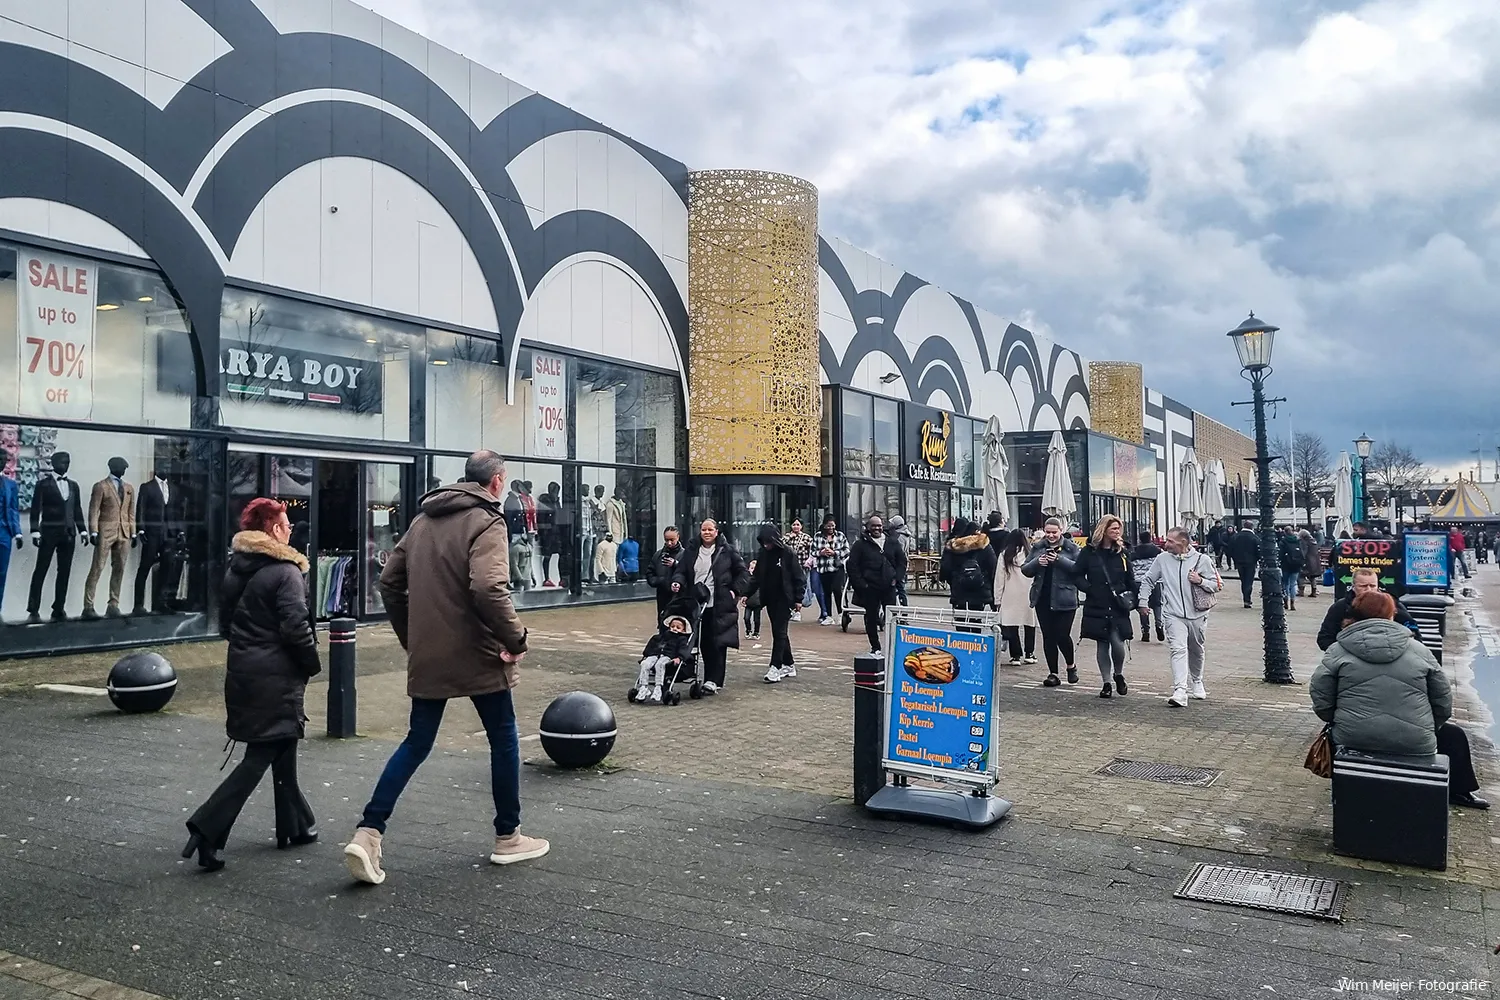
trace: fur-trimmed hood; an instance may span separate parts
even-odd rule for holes
[[[309,572],[309,563],[304,555],[291,547],[278,541],[266,533],[259,531],[241,531],[234,535],[231,546],[233,553],[250,556],[261,556],[294,564],[304,573]]]
[[[989,538],[982,533],[951,538],[946,544],[947,549],[957,554],[961,554],[978,551],[990,546]]]

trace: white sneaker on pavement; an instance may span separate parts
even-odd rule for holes
[[[772,684],[779,683],[782,678],[781,669],[775,666],[770,666],[764,676],[764,682]]]
[[[1198,700],[1207,700],[1208,694],[1201,679],[1193,682],[1191,690],[1191,698]]]
[[[1185,691],[1180,688],[1175,688],[1168,700],[1168,705],[1172,707],[1186,707],[1187,701],[1187,696]]]
[[[705,694],[714,695],[718,693],[720,689],[718,683],[711,681],[703,681],[702,689]]]
[[[781,667],[781,679],[789,679],[796,678],[797,672],[795,665]]]
[[[831,626],[833,623],[833,618],[826,616],[821,618],[819,622],[819,626]]]
[[[794,611],[791,616],[791,622],[799,622],[803,619],[800,611]]]
[[[546,840],[527,836],[517,831],[507,837],[496,836],[493,853],[489,856],[491,862],[498,865],[505,865],[542,857],[550,851],[550,843]]]
[[[662,690],[660,686],[653,686],[650,691],[646,700],[653,704],[661,704],[662,700]]]

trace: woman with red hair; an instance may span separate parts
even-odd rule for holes
[[[225,688],[227,737],[247,745],[243,760],[187,822],[190,837],[182,857],[198,856],[198,865],[213,872],[225,866],[219,854],[240,811],[269,768],[273,776],[275,826],[278,849],[316,842],[315,816],[297,784],[296,744],[305,735],[304,692],[308,679],[320,672],[320,663],[308,612],[305,556],[289,545],[292,530],[285,503],[258,497],[244,509],[221,595],[220,633],[228,642]]]

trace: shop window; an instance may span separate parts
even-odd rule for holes
[[[873,420],[872,397],[847,390],[841,393],[842,427],[841,437],[842,471],[844,475],[869,478],[873,471]]]
[[[43,625],[6,632],[6,652],[38,651],[204,635],[212,632],[211,597],[218,590],[209,577],[207,556],[220,507],[213,502],[209,471],[219,467],[219,444],[208,439],[88,431],[0,423],[0,493],[14,494],[24,546],[17,551],[6,537],[0,559],[0,619],[17,626],[32,616]],[[57,479],[66,479],[66,500]],[[5,534],[18,525],[0,525]]]
[[[1137,492],[1140,497],[1156,499],[1158,485],[1157,474],[1157,461],[1154,450],[1148,447],[1137,447],[1136,465],[1138,478],[1137,487]]]
[[[830,476],[834,474],[832,462],[832,449],[833,401],[833,387],[823,386],[822,393],[821,429],[820,435],[821,471],[822,476]]]
[[[181,428],[190,426],[191,398],[195,392],[192,345],[186,313],[155,272],[0,244],[0,356],[19,361],[18,377],[0,379],[0,413],[29,417]]]
[[[900,403],[891,399],[877,398],[873,400],[873,474],[875,478],[893,480],[900,478]]]
[[[1088,486],[1092,493],[1115,493],[1115,465],[1114,442],[1098,435],[1088,434],[1087,441],[1089,478]],[[1075,487],[1082,485],[1075,479]]]
[[[413,352],[426,353],[421,332],[406,324],[247,290],[227,289],[223,301],[220,356],[220,419],[225,426],[262,431],[406,442],[411,438],[410,371]]]
[[[525,433],[535,412],[531,378],[531,357],[519,358],[515,404],[506,403],[506,386],[509,375],[499,341],[431,329],[427,330],[426,401],[426,434],[428,447],[464,451],[488,449],[504,454],[530,454],[532,449]],[[559,457],[566,457],[566,426],[558,428]]]
[[[972,425],[971,445],[972,451],[975,456],[975,472],[973,481],[967,484],[972,488],[983,489],[985,476],[984,461],[984,435],[986,426],[986,422],[975,420]]]
[[[973,444],[970,422],[959,417],[955,422],[952,435],[952,445],[954,452],[954,466],[958,486],[973,488],[976,483],[976,455]]]
[[[645,591],[643,566],[658,547],[664,528],[676,524],[676,476],[671,473],[629,468],[583,467],[580,471],[579,549],[583,586],[589,589],[632,588]]]
[[[576,456],[578,460],[672,468],[679,466],[679,454],[686,449],[679,382],[675,376],[587,360],[567,359],[573,390],[570,406],[576,431]]]

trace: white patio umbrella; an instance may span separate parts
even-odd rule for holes
[[[983,467],[984,485],[983,500],[986,513],[999,510],[1009,524],[1008,503],[1005,484],[1008,473],[1008,462],[1003,445],[1003,432],[999,418],[993,415],[988,420],[983,438]]]
[[[1180,478],[1178,494],[1178,508],[1179,516],[1185,527],[1191,531],[1204,514],[1204,502],[1201,484],[1202,469],[1194,449],[1189,446],[1179,472]]]
[[[1222,460],[1215,460],[1207,469],[1204,475],[1202,491],[1204,526],[1206,530],[1225,519],[1225,509],[1223,501],[1222,486],[1224,475]]]
[[[1334,532],[1335,540],[1344,532],[1352,532],[1353,495],[1352,464],[1349,454],[1345,451],[1340,453],[1339,459],[1334,472],[1334,503],[1333,516],[1338,519]]]
[[[1044,514],[1062,519],[1066,531],[1077,512],[1073,486],[1068,468],[1066,444],[1060,431],[1054,431],[1048,446],[1048,460],[1042,497],[1042,509]]]

